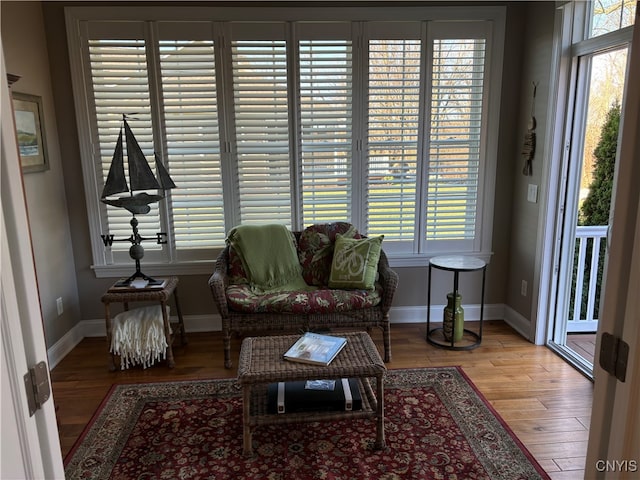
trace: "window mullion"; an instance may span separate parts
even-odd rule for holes
[[[233,92],[233,71],[231,47],[231,29],[229,23],[216,24],[218,33],[214,47],[216,60],[220,66],[217,72],[219,113],[221,146],[221,170],[223,187],[225,224],[227,231],[233,226],[241,222],[239,194],[238,161],[236,143]]]
[[[152,128],[156,152],[170,174],[170,166],[166,165],[167,151],[165,126],[162,90],[159,43],[158,38],[157,23],[146,23],[145,28],[149,85],[150,95]],[[168,242],[160,247],[167,256],[170,262],[175,262],[176,256],[175,232],[172,211],[171,190],[166,190],[164,201],[160,201],[158,206],[160,219],[160,230],[168,235],[163,239]]]
[[[421,253],[426,251],[426,226],[429,164],[430,160],[429,154],[430,148],[429,143],[429,120],[431,116],[431,87],[433,52],[430,47],[429,22],[421,22],[421,56],[420,77],[418,143],[416,181],[416,200],[415,221],[416,229],[413,241],[414,253]]]
[[[300,58],[296,24],[290,21],[287,31],[287,75],[289,102],[289,129],[290,133],[289,140],[290,166],[291,200],[291,225],[294,230],[299,231],[303,229],[303,199],[301,165],[301,140],[300,109],[300,86],[299,82],[300,68]]]
[[[366,120],[367,77],[366,73],[368,66],[367,49],[364,34],[364,22],[352,22],[353,59],[352,119],[352,162],[351,221],[361,232],[367,232],[368,228],[366,214],[367,175]]]

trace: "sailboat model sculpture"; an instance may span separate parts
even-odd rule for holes
[[[135,279],[140,278],[146,281],[148,285],[160,284],[160,282],[142,273],[140,267],[140,261],[144,255],[144,250],[140,242],[153,239],[140,236],[137,229],[138,221],[134,215],[149,213],[151,203],[159,202],[164,196],[164,191],[177,187],[155,152],[154,154],[157,178],[154,174],[145,156],[127,122],[126,115],[123,115],[123,125],[120,130],[110,167],[101,197],[103,203],[129,211],[133,216],[130,222],[133,232],[130,237],[121,239],[114,239],[114,235],[101,235],[105,246],[111,246],[113,242],[129,241],[132,245],[128,253],[136,264],[136,272],[130,277],[119,284],[124,285],[130,285]],[[123,131],[126,143],[127,161],[129,176],[128,184],[125,174]],[[158,244],[165,244],[166,233],[158,232],[155,239]],[[148,194],[145,190],[157,190],[157,194]]]

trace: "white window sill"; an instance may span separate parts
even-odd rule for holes
[[[215,260],[209,261],[198,261],[182,262],[173,264],[161,263],[142,263],[141,270],[144,274],[151,276],[188,275],[200,275],[204,274],[209,275],[214,271]],[[135,272],[135,264],[132,260],[130,263],[113,265],[95,265],[91,267],[95,272],[96,278],[115,278],[128,277]],[[429,263],[429,259],[436,255],[418,254],[388,254],[387,256],[391,267],[426,267]],[[471,256],[482,259],[488,264],[493,253],[480,252],[480,253],[445,252],[437,255],[460,255]]]
[[[214,269],[215,261],[193,261],[171,264],[163,263],[150,263],[146,264],[142,261],[141,268],[142,273],[152,277],[160,276],[212,274]],[[93,265],[92,268],[95,272],[96,278],[115,278],[128,277],[135,273],[135,264],[133,260],[129,264],[106,265]]]
[[[460,255],[478,258],[489,264],[493,252],[479,252],[475,253],[465,252],[457,252],[452,251],[448,252],[440,252],[436,254],[401,254],[397,253],[393,254],[386,253],[391,267],[428,267],[430,259],[436,256],[447,255]]]

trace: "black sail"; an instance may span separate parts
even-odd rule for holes
[[[156,152],[155,156],[156,170],[158,175],[158,179],[160,183],[163,190],[166,190],[176,188],[175,184],[169,175],[167,171],[160,160],[160,159]]]
[[[129,171],[129,179],[132,191],[155,189],[162,189],[150,167],[139,145],[126,121],[124,121],[125,135],[127,146],[127,152]]]
[[[123,150],[122,127],[120,131],[110,167],[101,197],[103,199],[109,196],[120,193],[129,192],[124,170]]]

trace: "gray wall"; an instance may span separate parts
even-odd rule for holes
[[[61,153],[48,58],[42,11],[39,2],[2,2],[1,21],[2,40],[7,71],[22,78],[11,87],[14,91],[42,97],[46,146],[50,168],[43,172],[28,173],[23,175],[39,292],[33,292],[33,296],[39,294],[47,345],[52,345],[77,323],[81,316],[76,281],[74,252],[72,246],[70,221],[76,221],[69,217],[65,192],[63,164]],[[64,312],[58,316],[56,304],[57,298],[62,298]]]
[[[94,320],[104,317],[100,297],[113,279],[97,279],[91,268],[92,259],[75,115],[73,103],[64,17],[64,5],[80,6],[81,2],[42,2],[44,29],[37,21],[39,4],[31,2],[6,2],[2,1],[3,41],[9,70],[37,62],[39,90],[46,90],[49,116],[56,114],[48,124],[59,126],[49,133],[52,142],[56,143],[57,158],[50,172],[40,174],[42,186],[26,184],[33,218],[45,217],[47,221],[31,222],[35,237],[41,239],[34,244],[39,281],[46,285],[41,293],[43,304],[50,305],[53,297],[53,313],[59,288],[77,292],[65,322],[46,316],[47,343],[49,347],[79,320]],[[493,236],[493,256],[487,271],[487,304],[510,304],[528,319],[531,297],[519,298],[520,278],[527,280],[531,288],[533,277],[538,205],[526,204],[526,185],[535,181],[521,175],[520,151],[530,105],[530,76],[539,81],[536,109],[539,135],[544,127],[541,123],[545,115],[548,75],[543,78],[542,71],[547,70],[550,56],[551,33],[553,4],[516,2],[507,4],[507,18],[500,129],[495,134],[499,136]],[[207,284],[208,275],[180,276],[181,303],[184,315],[204,315],[216,313]],[[427,267],[398,267],[400,286],[394,302],[395,307],[426,306]],[[479,303],[479,273],[460,276],[466,302]],[[444,296],[451,288],[451,276],[437,271],[434,283],[433,298],[444,304]],[[42,38],[35,56],[28,55],[24,44],[25,30]],[[61,226],[64,232],[55,247],[48,238],[52,223]],[[537,157],[533,167],[538,185],[543,161]],[[41,278],[41,272],[55,270],[55,277]],[[5,32],[4,24],[7,17],[12,23],[12,31]],[[65,275],[59,275],[60,262],[65,264]],[[544,15],[539,19],[531,19],[531,13]],[[55,216],[48,211],[56,204]],[[48,52],[49,72],[45,66]],[[28,7],[30,15],[22,15]],[[218,251],[212,251],[213,259]]]
[[[510,248],[508,274],[505,303],[527,319],[535,318],[532,310],[537,300],[531,295],[536,268],[537,238],[541,213],[540,208],[540,200],[546,193],[542,184],[545,169],[549,169],[552,159],[544,157],[544,145],[546,141],[547,117],[555,7],[552,2],[531,2],[526,5],[525,21],[521,26],[524,38],[522,53],[522,74],[520,80],[520,106],[517,120],[513,123],[518,127],[514,133],[517,143],[512,164],[513,204],[509,244]],[[533,162],[533,176],[522,175],[523,159],[520,153],[531,114],[533,82],[537,82],[535,106],[537,148]],[[527,189],[529,184],[538,185],[538,203],[527,202]],[[528,283],[528,296],[521,296],[521,283],[523,279]]]

